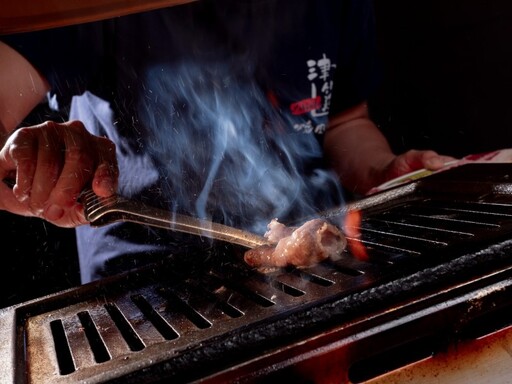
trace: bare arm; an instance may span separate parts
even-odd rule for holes
[[[325,152],[333,167],[339,176],[342,183],[347,189],[357,194],[364,194],[372,188],[386,181],[417,169],[424,168],[435,170],[441,168],[446,162],[454,159],[451,157],[438,155],[436,152],[428,150],[423,151],[411,150],[398,156],[393,153],[386,139],[369,117],[366,103],[362,103],[332,118],[325,136],[324,147]]]
[[[49,85],[40,73],[26,60],[17,52],[4,43],[0,42],[0,124],[1,132],[4,137],[13,131],[38,103],[42,101],[46,93],[49,89]]]

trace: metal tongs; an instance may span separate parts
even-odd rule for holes
[[[84,206],[84,213],[91,226],[101,226],[115,222],[126,221],[182,232],[224,241],[250,248],[262,245],[269,244],[268,240],[262,236],[221,224],[156,208],[135,200],[131,200],[118,195],[114,195],[107,198],[98,197],[91,189],[85,189],[80,196],[80,200]]]

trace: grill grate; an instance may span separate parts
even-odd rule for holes
[[[23,327],[28,351],[37,351],[36,355],[28,355],[25,361],[29,382],[48,382],[48,378],[53,378],[54,382],[104,381],[106,376],[120,369],[126,370],[141,369],[146,365],[167,359],[181,350],[250,324],[277,316],[281,317],[289,311],[311,304],[322,298],[335,294],[343,287],[359,286],[361,282],[354,282],[364,274],[356,269],[353,261],[351,265],[325,264],[304,270],[281,271],[270,276],[245,270],[242,278],[237,273],[241,265],[231,264],[209,269],[202,274],[185,278],[169,270],[147,271],[157,283],[125,284],[121,290],[103,294],[85,301],[53,310],[31,315],[24,319]],[[40,364],[42,356],[49,359],[45,364]]]
[[[364,235],[364,242],[370,249],[390,249],[394,252],[404,252],[410,255],[423,255],[438,250],[460,247],[469,242],[492,238],[509,230],[512,216],[512,205],[502,203],[498,204],[493,202],[494,196],[485,196],[482,201],[477,202],[457,201],[441,201],[429,199],[421,199],[376,215],[363,220],[361,231]]]
[[[269,324],[354,295],[371,296],[375,287],[410,275],[425,268],[441,265],[470,252],[475,252],[507,239],[512,231],[512,196],[508,181],[512,168],[505,164],[494,165],[492,169],[475,164],[433,176],[357,202],[350,208],[362,211],[361,238],[355,239],[366,247],[368,260],[359,260],[346,249],[341,260],[325,262],[305,269],[283,269],[264,274],[251,270],[241,261],[243,249],[221,243],[193,260],[183,260],[173,257],[156,265],[9,308],[0,314],[0,331],[7,335],[12,331],[17,336],[2,348],[10,356],[0,367],[0,372],[18,383],[44,383],[107,382],[172,361],[190,351],[213,345],[218,349],[227,348],[222,341],[225,335],[243,335],[246,339],[260,324]],[[241,348],[239,360],[256,353]],[[332,211],[326,213],[327,218],[342,212]],[[271,348],[273,342],[269,340],[265,348]],[[362,314],[354,309],[354,316]]]

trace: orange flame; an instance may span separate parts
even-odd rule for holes
[[[361,236],[361,227],[362,215],[360,210],[352,210],[347,213],[345,217],[344,230],[347,240],[347,246],[349,250],[357,259],[365,261],[369,258],[366,248],[360,240]]]

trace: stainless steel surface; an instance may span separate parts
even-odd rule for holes
[[[91,226],[100,226],[119,221],[126,221],[163,228],[174,231],[182,232],[228,242],[246,247],[251,248],[261,245],[268,244],[267,239],[252,233],[235,228],[210,221],[192,217],[156,208],[135,200],[130,200],[118,195],[114,195],[108,198],[104,198],[98,197],[91,189],[85,189],[80,198],[84,205],[84,213]]]

